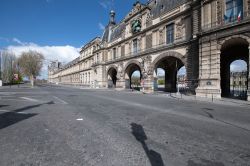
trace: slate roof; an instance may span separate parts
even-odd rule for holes
[[[111,41],[117,38],[121,37],[122,33],[125,29],[126,25],[124,22],[121,22],[121,23],[117,25],[117,26],[112,29],[112,32],[110,38]]]
[[[162,14],[168,12],[173,9],[177,7],[186,2],[188,2],[188,0],[156,0],[156,4],[155,5],[155,0],[153,0],[149,5],[149,6],[151,9],[151,13],[153,16],[153,18],[159,17]]]
[[[149,0],[147,4],[145,5],[151,9],[151,13],[153,17],[153,19],[158,17],[162,14],[168,12],[181,5],[189,1],[189,0]],[[122,33],[125,29],[126,26],[124,20],[117,24],[117,25],[109,23],[106,27],[103,34],[102,38],[102,42],[109,42],[116,39],[117,38],[121,37]],[[156,1],[156,3],[154,2]]]
[[[62,69],[65,69],[71,66],[73,66],[73,65],[78,63],[80,59],[80,57],[77,58],[68,63],[64,65],[63,65]]]

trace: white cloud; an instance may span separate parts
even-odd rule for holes
[[[6,48],[7,51],[9,51],[13,52],[16,56],[19,56],[23,53],[21,52],[29,51],[31,50],[36,51],[44,55],[45,59],[44,65],[42,69],[41,76],[41,78],[47,78],[47,67],[50,61],[58,60],[59,61],[64,63],[64,64],[69,62],[74,59],[80,56],[79,53],[79,49],[69,45],[63,46],[41,46],[34,43],[29,43],[23,42],[19,40],[16,38],[15,38],[12,40],[20,45],[17,46],[11,45]]]
[[[9,42],[9,39],[8,38],[0,37],[0,40],[7,42]]]
[[[100,30],[104,30],[105,28],[105,27],[100,21],[98,24]]]
[[[99,4],[106,10],[111,10],[113,8],[114,4],[113,0],[101,0],[103,1],[99,1]]]

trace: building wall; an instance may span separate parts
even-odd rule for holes
[[[179,0],[179,3],[174,1],[170,4],[177,5],[169,9],[169,6],[165,6],[151,1],[146,5],[136,3],[130,12],[124,18],[120,23],[116,24],[110,21],[105,30],[102,38],[96,38],[81,48],[79,60],[73,64],[59,70],[49,72],[49,79],[53,82],[77,84],[94,88],[99,88],[108,87],[109,81],[108,72],[112,67],[117,73],[117,78],[116,88],[127,88],[126,68],[131,64],[139,66],[145,85],[145,89],[149,92],[154,91],[154,72],[156,64],[169,57],[174,57],[178,60],[183,63],[187,70],[186,77],[188,87],[199,96],[214,97],[220,98],[222,93],[221,82],[223,76],[221,63],[222,49],[225,43],[230,39],[235,39],[236,45],[238,40],[243,38],[249,48],[250,38],[250,28],[249,24],[250,8],[250,0],[243,0],[243,7],[242,18],[233,22],[227,22],[226,17],[226,0],[190,0],[192,1]],[[168,42],[168,28],[173,24],[174,40],[173,44]],[[133,33],[133,21],[139,21],[141,25],[140,31]],[[246,60],[248,63],[248,74],[249,72],[249,52]],[[162,1],[162,3],[171,3],[168,1]],[[111,15],[111,20],[114,15]],[[137,47],[134,46],[137,42]]]

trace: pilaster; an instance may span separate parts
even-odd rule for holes
[[[142,83],[142,90],[140,91],[147,93],[153,93],[154,91],[154,78],[153,74],[148,75],[146,78],[143,79],[141,85]]]
[[[249,53],[248,64],[248,85],[247,96],[247,100],[250,101],[250,45],[248,48]]]

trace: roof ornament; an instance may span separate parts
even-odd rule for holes
[[[112,10],[110,12],[110,22],[108,23],[112,24],[115,24],[115,12],[116,11]]]

